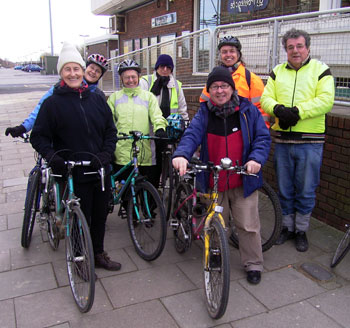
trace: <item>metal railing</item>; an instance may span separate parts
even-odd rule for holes
[[[102,84],[104,90],[113,91],[120,88],[117,67],[119,63],[125,59],[134,59],[142,66],[142,74],[152,74],[158,55],[163,54],[169,54],[173,59],[175,66],[173,74],[183,83],[183,88],[187,89],[202,88],[205,84],[209,72],[218,62],[217,44],[220,38],[225,35],[233,35],[239,38],[242,45],[242,56],[247,68],[257,74],[265,81],[273,67],[280,63],[285,62],[287,58],[286,53],[281,43],[281,39],[285,32],[293,27],[307,31],[311,37],[310,53],[312,57],[324,62],[329,66],[334,77],[336,86],[336,103],[350,107],[350,7],[318,12],[314,12],[269,18],[218,26],[214,31],[206,29],[195,32],[115,57],[110,59],[111,72],[104,77]]]

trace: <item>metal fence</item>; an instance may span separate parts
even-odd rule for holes
[[[111,74],[105,76],[102,85],[108,85],[113,91],[120,88],[117,67],[119,63],[125,59],[134,59],[142,66],[142,74],[152,74],[157,57],[161,54],[169,54],[174,60],[175,68],[173,73],[183,84],[183,88],[202,88],[205,84],[208,74],[217,63],[218,58],[217,45],[220,38],[225,35],[232,35],[237,36],[242,44],[243,59],[249,69],[265,80],[274,66],[280,63],[285,62],[287,58],[286,53],[280,41],[285,32],[293,27],[307,31],[311,37],[310,56],[324,62],[330,67],[335,80],[336,88],[336,103],[350,106],[350,7],[332,10],[276,17],[219,26],[213,31],[206,29],[198,31],[170,40],[153,45],[110,59]]]

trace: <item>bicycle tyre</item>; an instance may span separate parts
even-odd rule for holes
[[[207,309],[210,316],[214,319],[218,319],[222,317],[226,310],[228,302],[230,285],[230,274],[229,249],[225,229],[221,224],[216,213],[211,221],[211,223],[207,232],[209,237],[209,251],[208,268],[206,268],[205,261],[205,247],[204,250],[203,262],[204,270],[204,286]]]
[[[93,305],[95,292],[95,269],[93,248],[89,228],[84,215],[79,206],[75,206],[72,210],[66,231],[66,259],[69,282],[74,299],[80,311],[84,313],[89,311]]]
[[[151,261],[160,256],[164,248],[166,240],[167,227],[165,210],[157,190],[155,188],[149,181],[139,181],[134,187],[134,192],[128,201],[127,210],[127,217],[129,232],[137,254],[146,261]],[[139,219],[135,210],[135,206],[139,215]]]
[[[40,196],[40,182],[41,172],[39,167],[36,167],[31,173],[28,179],[26,196],[25,203],[24,215],[23,220],[21,238],[21,244],[23,248],[29,248],[31,242],[32,234],[35,222],[36,214],[39,210]]]
[[[171,213],[171,211],[173,196],[174,183],[173,176],[173,170],[171,158],[171,153],[169,152],[164,153],[164,154],[162,166],[161,185],[162,193],[162,201],[164,205],[166,216],[167,221],[168,221]]]
[[[278,197],[276,193],[273,189],[268,183],[264,181],[262,186],[259,190],[259,214],[261,229],[262,251],[264,252],[270,249],[275,243],[279,236],[281,232],[282,226],[282,211],[280,203]],[[230,242],[234,247],[239,248],[239,244],[237,232],[235,230],[232,219],[231,218],[230,223],[232,227],[232,232],[230,236]]]
[[[187,201],[180,209],[179,207],[187,197],[192,194],[192,189],[190,185],[184,182],[181,182],[176,189],[175,199],[174,204],[174,211],[173,215],[175,220],[177,220],[177,229],[173,228],[174,239],[174,243],[176,251],[180,254],[184,253],[186,251],[190,248],[192,241],[192,228],[190,218],[192,214],[192,200]],[[185,233],[187,236],[186,238]]]
[[[58,209],[56,202],[57,198],[57,185],[54,183],[51,187],[49,191],[47,209],[48,211],[47,216],[48,214],[47,221],[47,232],[48,240],[50,245],[53,250],[57,250],[59,246],[60,239],[60,235],[59,228],[57,225],[57,221]]]
[[[349,251],[350,249],[350,227],[348,227],[347,231],[346,231],[338,245],[334,255],[331,262],[331,268],[333,268],[337,266],[342,260]]]

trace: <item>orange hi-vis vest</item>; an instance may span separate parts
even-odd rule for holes
[[[264,85],[261,79],[254,73],[247,70],[241,62],[238,67],[232,74],[232,78],[235,84],[236,89],[239,95],[243,97],[247,98],[258,108],[261,113],[266,124],[267,128],[270,128],[270,116],[262,110],[260,103],[260,99],[262,94],[264,90]],[[200,102],[204,102],[209,100],[210,96],[205,86],[202,91],[200,98]],[[250,76],[250,86],[248,83],[246,75],[247,71]]]

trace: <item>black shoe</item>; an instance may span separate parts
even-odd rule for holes
[[[308,243],[307,237],[305,232],[301,231],[300,231],[296,233],[296,241],[295,239],[296,246],[296,250],[300,252],[304,252],[307,251],[309,246]]]
[[[262,272],[253,270],[251,271],[247,271],[247,281],[252,284],[256,284],[260,283],[261,279],[261,273]]]
[[[98,268],[103,268],[110,271],[117,271],[121,269],[121,264],[117,262],[111,260],[109,256],[108,256],[106,252],[103,252],[103,253],[95,255],[95,267]]]
[[[290,230],[289,232],[287,227],[283,227],[283,228],[279,237],[275,243],[276,245],[280,245],[285,243],[287,240],[294,239],[295,237],[295,233],[291,231]]]

